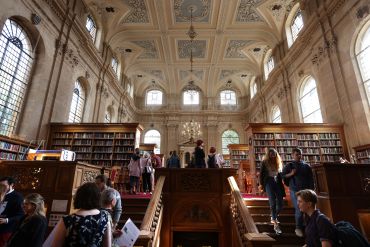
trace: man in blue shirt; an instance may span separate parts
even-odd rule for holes
[[[307,163],[302,160],[302,150],[298,148],[294,148],[292,154],[294,161],[285,166],[282,173],[285,184],[287,185],[287,180],[288,182],[290,192],[290,196],[295,209],[295,217],[296,225],[295,234],[300,237],[303,237],[303,221],[302,214],[299,209],[297,203],[297,199],[296,192],[306,189],[314,190],[314,183],[312,169]]]

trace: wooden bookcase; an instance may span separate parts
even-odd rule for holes
[[[362,164],[370,164],[370,144],[366,144],[368,145],[359,146],[354,148],[356,155],[357,163]]]
[[[28,150],[28,148],[36,148],[36,144],[32,144],[29,142],[23,140],[12,138],[6,136],[0,135],[0,160],[21,160],[26,158],[26,153]]]
[[[157,145],[153,143],[147,144],[149,143],[140,143],[139,147],[140,151],[141,156],[142,154],[143,156],[144,152],[148,152],[150,154],[152,151],[153,153],[156,146]]]
[[[340,157],[348,159],[348,151],[342,125],[326,124],[309,124],[291,123],[283,124],[261,123],[251,123],[246,126],[247,137],[250,147],[250,159],[251,171],[254,176],[254,186],[258,185],[256,181],[263,157],[268,148],[275,148],[281,156],[284,165],[292,161],[291,153],[293,148],[298,147],[302,149],[303,153],[303,159],[308,163],[313,164],[333,162],[338,162]]]
[[[230,167],[238,169],[236,180],[237,180],[240,191],[244,192],[249,190],[247,181],[250,176],[251,172],[249,160],[249,145],[245,144],[230,144],[228,145],[230,156]]]
[[[127,166],[129,162],[134,149],[139,146],[138,141],[140,139],[140,135],[143,129],[138,123],[112,124],[85,123],[79,124],[57,123],[51,123],[50,128],[48,145],[49,149],[57,150],[60,149],[66,149],[76,152],[76,160],[82,162],[88,163],[105,167],[120,166]]]

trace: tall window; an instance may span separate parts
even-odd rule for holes
[[[155,143],[157,147],[154,149],[154,153],[159,154],[160,152],[160,148],[161,136],[159,132],[160,131],[154,130],[150,130],[146,132],[144,138],[144,143]]]
[[[186,105],[198,105],[199,103],[199,91],[193,90],[186,90],[188,91],[184,91],[183,96],[183,104]]]
[[[86,24],[86,28],[90,35],[93,41],[94,42],[95,42],[96,36],[97,27],[95,22],[91,15],[88,15],[87,18]]]
[[[272,118],[272,123],[280,123],[282,122],[281,117],[281,113],[279,108],[276,104],[274,107],[273,105],[272,112],[271,120]]]
[[[22,27],[12,20],[8,19],[5,22],[0,39],[0,134],[5,135],[9,135],[14,132],[24,99],[24,97],[27,87],[30,72],[33,61],[30,42],[25,32]]]
[[[267,58],[264,64],[265,79],[267,80],[269,76],[269,75],[273,69],[274,67],[274,62],[271,52],[272,54],[272,50],[271,50],[266,54],[266,58]]]
[[[111,110],[109,109],[107,109],[106,113],[105,111],[104,123],[111,123],[112,113],[111,115]]]
[[[84,107],[85,101],[85,93],[84,89],[81,84],[78,80],[75,83],[75,87],[73,91],[73,95],[71,105],[68,122],[80,123],[82,120]]]
[[[302,14],[300,9],[299,8],[295,15],[293,19],[290,27],[292,35],[293,43],[297,38],[299,33],[302,29],[304,24],[303,23],[303,19]]]
[[[251,81],[253,82],[250,84],[250,90],[251,100],[257,93],[257,83],[255,81]]]
[[[159,90],[151,90],[147,92],[146,99],[146,104],[149,105],[162,105],[162,97],[163,93]]]
[[[315,80],[311,77],[310,77],[304,81],[301,87],[300,94],[300,105],[303,121],[305,123],[321,123],[323,122],[322,117],[319,100]]]
[[[230,90],[224,90],[220,92],[221,105],[236,105],[236,93],[234,91]]]
[[[222,146],[222,154],[229,154],[229,150],[227,146],[230,144],[239,144],[239,142],[240,142],[238,133],[232,130],[228,130],[224,131],[221,138]]]
[[[116,75],[118,75],[118,60],[114,57],[112,57],[111,64],[111,66]]]
[[[370,104],[370,63],[369,59],[370,55],[370,27],[368,27],[363,36],[358,39],[357,44],[356,58],[359,65],[361,77],[364,87],[367,96],[368,104]]]

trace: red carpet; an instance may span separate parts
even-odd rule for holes
[[[121,197],[123,199],[130,199],[134,198],[145,199],[149,199],[151,198],[151,194],[150,193],[144,194],[145,193],[129,194],[123,194],[122,192]]]

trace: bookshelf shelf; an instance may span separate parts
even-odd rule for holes
[[[139,147],[137,141],[140,137],[143,128],[137,123],[115,124],[95,124],[89,123],[79,124],[57,123],[51,123],[48,145],[49,149],[67,149],[76,152],[76,160],[106,167],[119,166],[127,166],[135,147]]]
[[[29,144],[29,142],[23,140],[12,138],[6,136],[0,135],[0,159],[3,160],[20,160],[24,158],[24,155],[28,148],[36,148],[36,144]]]
[[[357,163],[364,164],[370,164],[370,144],[366,144],[368,145],[364,145],[356,147],[354,149],[356,153],[356,155]]]

